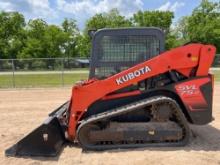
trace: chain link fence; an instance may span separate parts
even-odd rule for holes
[[[0,59],[0,88],[9,88],[14,87],[14,88],[18,87],[18,88],[34,87],[57,86],[66,86],[73,85],[77,81],[88,78],[89,66],[89,60],[82,58],[39,58],[37,59]]]
[[[84,58],[38,58],[36,59],[0,59],[0,88],[18,88],[41,87],[45,87],[68,86],[72,86],[76,82],[80,80],[84,80],[88,78],[89,70],[89,60]],[[220,67],[220,54],[217,54],[213,63],[213,67]]]

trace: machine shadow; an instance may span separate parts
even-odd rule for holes
[[[178,151],[183,150],[188,152],[191,151],[220,151],[220,130],[210,125],[200,126],[193,126],[195,125],[191,126],[192,133],[190,141],[188,145],[184,147],[156,147],[144,148],[124,149],[119,149],[100,151],[86,151],[82,150],[83,155],[84,154],[99,153],[107,152],[108,153],[117,153],[121,152],[138,151]],[[74,149],[75,148],[80,148],[79,144],[69,143],[64,144],[64,145],[62,149],[56,157],[22,157],[25,159],[30,159],[44,161],[58,161],[64,150],[66,146],[67,147]]]
[[[64,149],[66,148],[64,147],[69,147],[74,149],[75,148],[81,148],[78,144],[74,143],[66,142],[68,143],[65,143],[60,151],[57,156],[53,157],[43,157],[33,156],[29,157],[31,156],[23,157],[22,158],[26,159],[39,160],[43,162],[44,161],[52,161],[57,162],[62,154]]]

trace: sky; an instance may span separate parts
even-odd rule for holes
[[[0,11],[17,11],[21,13],[25,16],[26,20],[32,19],[41,18],[47,21],[48,23],[60,25],[65,18],[73,18],[77,20],[77,23],[80,29],[84,29],[86,20],[97,13],[107,12],[113,8],[118,8],[121,14],[128,18],[132,16],[136,12],[139,10],[152,10],[169,11],[173,11],[175,15],[174,23],[178,21],[179,18],[183,16],[190,15],[193,9],[198,6],[201,0],[0,0]]]

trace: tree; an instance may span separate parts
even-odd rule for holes
[[[171,34],[170,32],[170,28],[172,23],[172,19],[174,18],[174,13],[169,11],[138,11],[138,12],[134,14],[132,19],[135,26],[142,27],[157,27],[161,29],[165,32],[166,36],[166,49],[169,49],[174,47],[177,46],[173,44],[175,44],[176,35]]]
[[[79,38],[80,34],[79,30],[76,23],[76,20],[72,19],[65,19],[62,24],[62,27],[64,32],[67,36],[66,41],[63,48],[64,48],[65,54],[65,56],[69,58],[70,57],[74,57],[79,55],[78,52],[78,47],[77,42]]]
[[[19,58],[40,58],[47,57],[47,48],[48,48],[45,40],[45,36],[46,30],[48,26],[46,22],[41,19],[37,19],[33,20],[30,20],[27,25],[26,28],[26,36],[25,43],[23,49],[19,52],[18,57]]]
[[[59,57],[73,57],[78,55],[77,41],[80,35],[80,33],[75,20],[71,19],[65,19],[63,23],[62,22],[62,27],[55,25],[48,25],[44,20],[40,19],[29,20],[26,26],[25,20],[23,15],[16,12],[1,12],[0,15],[0,58],[36,58]]]
[[[1,12],[0,15],[0,25],[1,23],[0,30],[0,58],[16,58],[16,57],[18,53],[22,48],[24,44],[23,42],[25,38],[25,29],[24,31],[25,24],[25,20],[23,15],[18,13],[19,12]]]
[[[136,26],[145,27],[158,27],[165,31],[167,33],[169,32],[171,24],[172,24],[172,20],[174,17],[174,16],[173,12],[167,11],[138,11],[133,17],[133,21]]]
[[[67,42],[69,38],[68,34],[63,31],[62,30],[61,28],[55,25],[49,25],[46,29],[45,35],[44,38],[45,44],[47,48],[46,52],[47,57],[65,57],[65,47]]]
[[[34,19],[36,20],[30,20],[26,28],[27,33],[27,37],[25,41],[25,45],[23,49],[21,51],[18,56],[20,58],[46,58],[63,57],[65,52],[64,50],[65,44],[68,40],[68,36],[69,37],[67,33],[63,31],[63,29],[55,25],[48,25],[44,20],[38,19]]]
[[[124,16],[120,15],[119,11],[117,9],[113,9],[108,12],[97,14],[87,20],[86,25],[84,32],[79,38],[78,43],[79,49],[78,49],[82,57],[83,56],[89,56],[90,51],[91,47],[91,39],[88,35],[88,31],[91,30],[96,30],[104,28],[114,28],[125,27],[129,27],[133,26],[131,21],[130,19],[126,19]]]
[[[128,27],[132,26],[132,24],[131,20],[127,19],[123,16],[122,17],[117,9],[113,9],[106,13],[97,14],[92,17],[88,20],[87,21],[85,30],[87,31],[91,29],[111,28],[122,27]]]
[[[193,11],[191,16],[185,18],[184,23],[184,24],[180,25],[184,28],[181,31],[185,39],[192,42],[197,42],[211,44],[215,45],[219,53],[220,49],[220,2],[211,2],[207,0],[202,0],[201,4],[196,8]]]
[[[84,57],[88,58],[90,56],[91,42],[91,38],[87,35],[89,34],[83,34],[79,35],[79,36],[77,40],[77,49],[80,56],[80,57]]]
[[[188,17],[186,16],[184,17],[182,17],[174,27],[170,28],[169,32],[166,37],[166,49],[170,49],[173,48],[178,47],[187,43],[188,41],[189,43],[189,40],[186,29],[184,28],[186,24],[187,26],[187,21]]]
[[[182,42],[189,42],[190,40],[188,34],[188,32],[186,27],[190,26],[188,25],[188,21],[189,17],[187,16],[183,16],[185,17],[181,17],[178,22],[177,25],[174,30],[175,30],[175,32],[180,40],[182,40]]]

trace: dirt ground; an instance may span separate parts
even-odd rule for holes
[[[80,164],[99,165],[110,164],[114,165],[118,164],[135,165],[149,164],[153,165],[162,164],[176,165],[181,164],[197,164],[201,165],[212,164],[220,164],[220,84],[215,86],[214,105],[213,115],[216,119],[211,124],[203,126],[197,126],[191,127],[196,137],[191,137],[191,142],[186,147],[176,148],[148,148],[125,150],[118,150],[99,152],[84,152],[78,147],[68,146],[64,149],[59,157],[53,158],[44,158],[40,157],[34,158],[17,158],[5,157],[4,150],[16,142],[44,121],[48,113],[69,98],[71,90],[69,88],[49,89],[28,89],[6,90],[0,90],[0,152],[0,164],[3,165],[16,164],[14,165],[27,164],[35,165],[42,164]]]

